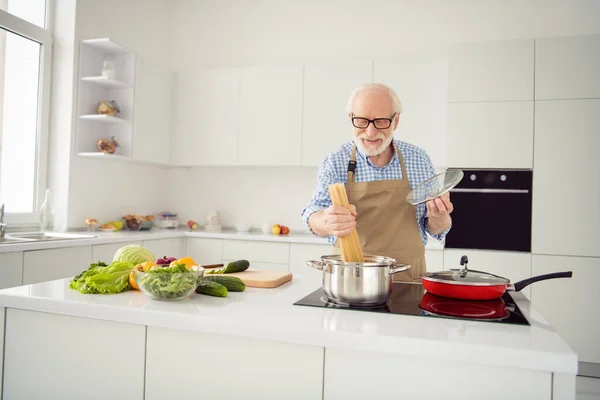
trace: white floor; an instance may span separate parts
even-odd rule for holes
[[[576,400],[600,400],[600,379],[591,378],[578,376],[576,386]]]

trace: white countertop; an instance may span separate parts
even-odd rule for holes
[[[521,293],[511,294],[532,326],[527,326],[415,316],[301,306],[292,304],[321,287],[317,276],[295,275],[292,281],[274,289],[247,288],[243,293],[230,292],[226,299],[194,294],[184,301],[170,302],[152,300],[140,292],[130,291],[115,295],[83,295],[68,288],[68,279],[47,282],[0,291],[0,306],[106,320],[191,331],[326,347],[334,347],[379,352],[426,359],[453,361],[573,374],[577,373],[577,356]]]
[[[291,243],[320,244],[328,244],[326,239],[304,232],[292,232],[287,235],[276,235],[259,232],[238,232],[232,229],[225,229],[221,232],[213,232],[200,230],[194,231],[187,229],[176,229],[178,230],[153,228],[147,231],[130,231],[108,232],[97,231],[93,232],[68,232],[73,234],[89,236],[89,238],[12,243],[6,243],[0,244],[0,253],[6,252],[23,251],[83,246],[114,243],[183,237],[189,237],[260,241]],[[443,249],[445,244],[430,237],[426,249]],[[6,235],[19,235],[10,232]]]

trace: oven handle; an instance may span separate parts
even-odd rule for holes
[[[499,193],[520,194],[524,194],[529,193],[529,190],[523,189],[479,189],[459,188],[455,188],[451,190],[451,192],[460,193]]]

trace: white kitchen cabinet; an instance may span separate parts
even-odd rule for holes
[[[186,244],[186,255],[192,257],[193,260],[200,265],[210,265],[222,263],[223,258],[222,255],[222,239],[214,239],[196,238],[188,237]]]
[[[142,242],[122,242],[120,243],[115,243],[95,245],[92,246],[92,262],[95,263],[99,261],[102,261],[109,265],[112,262],[114,255],[119,249],[127,245],[142,245]]]
[[[299,166],[301,162],[301,150],[303,78],[303,67],[299,65],[291,65],[269,66],[246,66],[241,71],[239,129],[239,165],[268,166]]]
[[[154,255],[157,259],[165,256],[168,257],[173,257],[180,258],[186,256],[185,251],[185,238],[171,238],[169,239],[161,239],[145,240],[142,242],[143,246],[149,249]]]
[[[322,400],[323,364],[323,349],[319,347],[241,338],[223,335],[202,334],[151,327],[147,328],[146,379],[145,400],[161,400],[173,397],[174,392],[180,400],[201,398],[212,399],[283,399]],[[192,377],[181,371],[194,371]],[[224,375],[230,376],[232,381],[225,380]],[[216,379],[214,374],[220,374],[222,378]]]
[[[426,249],[425,251],[426,267],[426,271],[434,272],[438,271],[442,271],[444,268],[444,249]]]
[[[534,275],[546,274],[555,272],[572,271],[574,276],[567,278],[549,280],[531,285],[532,295],[532,305],[541,312],[548,322],[577,354],[580,362],[600,363],[600,314],[597,309],[600,302],[600,292],[596,289],[600,280],[600,258],[551,256],[533,254],[532,269]]]
[[[535,119],[535,137],[533,186],[532,253],[537,254],[571,255],[600,257],[598,234],[600,223],[600,159],[597,153],[600,146],[600,99],[588,100],[542,101],[536,102]]]
[[[302,125],[302,166],[318,166],[328,153],[336,150],[344,143],[352,140],[353,128],[349,117],[346,112],[346,105],[353,88],[372,80],[372,59],[360,60],[356,59],[333,63],[305,64],[304,70],[303,120]]]
[[[82,271],[88,269],[91,261],[92,251],[91,246],[78,246],[76,247],[29,251],[25,251],[23,261],[23,284],[25,285],[53,280],[73,277]]]
[[[23,265],[23,252],[10,252],[8,253],[0,253],[0,289],[3,289],[22,285]]]
[[[444,249],[444,269],[448,270],[453,269],[460,269],[460,259],[462,255],[467,255],[468,259],[468,268],[486,272],[510,279],[511,283],[526,279],[532,276],[532,271],[531,262],[532,257],[530,253],[480,250],[464,249]],[[531,299],[531,286],[527,286],[521,292],[529,299]]]
[[[546,372],[455,362],[413,358],[380,353],[372,353],[348,349],[327,348],[325,353],[324,399],[341,400],[390,399],[391,387],[393,387],[394,399],[490,399],[504,400],[507,396],[506,390],[498,390],[497,382],[510,382],[510,391],[520,399],[552,399],[552,373]],[[469,384],[459,384],[465,377],[469,377]],[[377,369],[365,368],[365,366],[377,366]],[[432,377],[435,377],[435,384],[432,384]]]
[[[14,309],[8,309],[6,317],[4,376],[3,399],[82,399],[91,398],[106,399],[139,400],[143,398],[144,390],[145,326]],[[89,362],[81,361],[88,358]]]
[[[600,35],[581,36],[560,37],[536,39],[535,54],[535,100],[600,98]]]
[[[395,137],[420,147],[427,152],[435,166],[446,166],[446,125],[448,70],[448,55],[446,50],[432,50],[426,52],[412,53],[392,58],[376,58],[373,62],[373,80],[377,82],[383,82],[392,87],[399,97],[403,107]]]
[[[171,163],[172,123],[171,113],[172,103],[173,73],[168,69],[142,56],[138,56],[137,65],[135,104],[133,132],[133,159],[166,165]]]
[[[4,342],[5,322],[5,316],[6,308],[4,307],[0,307],[0,360],[4,360]],[[0,363],[0,376],[3,376],[3,372],[4,362]],[[2,379],[0,379],[0,393],[3,393]]]
[[[245,259],[251,262],[262,262],[289,265],[289,243],[281,243],[261,241],[229,240],[224,240],[223,245],[223,259],[234,260]]]
[[[232,68],[225,68],[177,73],[175,81],[174,108],[175,142],[173,156],[173,164],[187,166],[214,166],[225,165],[232,166],[238,164],[238,129],[239,109],[240,69]],[[264,118],[264,109],[261,114]]]
[[[534,106],[532,100],[522,102],[493,102],[471,103],[448,103],[447,156],[448,165],[453,167],[474,168],[508,168],[513,169],[520,168],[531,169],[533,165],[533,121]]]
[[[517,40],[491,41],[475,43],[461,43],[450,45],[448,97],[448,102],[510,101],[533,100],[534,74],[534,39],[519,39]]]
[[[321,244],[312,244],[290,243],[290,254],[289,271],[295,274],[307,275],[316,277],[317,278],[322,278],[322,271],[316,269],[306,265],[306,261],[311,260],[320,260],[322,256],[336,254],[332,245],[327,243]]]

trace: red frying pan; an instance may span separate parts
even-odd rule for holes
[[[568,278],[572,277],[572,271],[546,274],[532,277],[515,283],[511,285],[509,279],[484,272],[467,269],[468,259],[465,255],[461,257],[460,263],[463,267],[462,271],[457,269],[438,272],[427,272],[420,274],[422,284],[426,291],[432,294],[449,298],[475,300],[488,300],[500,298],[507,291],[519,291],[532,283],[548,279],[563,278]]]

